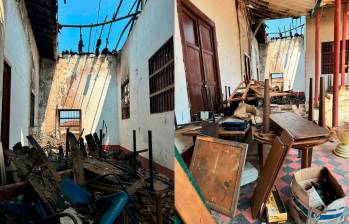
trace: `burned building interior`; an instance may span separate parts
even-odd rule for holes
[[[83,23],[79,24],[61,22],[59,13],[63,6],[67,10],[73,8],[74,1],[58,0],[10,0],[1,2],[1,57],[3,61],[3,80],[0,164],[1,175],[0,198],[0,223],[173,223],[173,172],[171,168],[172,156],[168,152],[161,160],[158,155],[166,150],[158,140],[162,135],[150,123],[159,116],[171,123],[173,104],[173,89],[169,88],[173,71],[172,29],[168,20],[174,20],[169,17],[163,20],[165,26],[169,26],[152,46],[148,45],[146,53],[141,56],[133,49],[154,37],[142,35],[149,21],[169,12],[172,5],[170,1],[159,2],[142,0],[128,1],[114,1],[111,15],[107,15],[98,8],[93,9],[99,18],[92,24]],[[156,101],[149,113],[149,124],[139,119],[137,113],[143,105],[136,109],[137,97],[143,97],[142,89],[137,87],[142,82],[149,83],[149,80],[137,81],[134,71],[147,64],[153,68],[154,90],[145,103]],[[75,44],[71,49],[61,49],[59,39],[63,36]],[[166,70],[159,73],[159,69],[166,62],[168,66]],[[173,151],[173,144],[168,142],[167,151]],[[166,12],[158,11],[156,7],[167,8]],[[148,29],[157,29],[157,24],[153,23]],[[158,79],[168,81],[159,86]],[[102,8],[106,3],[95,1]],[[71,30],[75,35],[68,35]],[[138,91],[138,96],[131,95]]]
[[[175,209],[177,218],[186,223],[348,223],[348,166],[348,72],[348,1],[304,0],[285,1],[273,0],[254,0],[220,1],[219,5],[207,0],[178,0],[175,12],[175,28],[176,52],[176,77],[175,112],[177,127],[175,134]],[[186,203],[189,198],[196,206]]]
[[[0,108],[1,118],[0,171],[0,223],[104,223],[158,223],[211,224],[258,223],[349,223],[349,45],[348,0],[94,0],[0,0]]]

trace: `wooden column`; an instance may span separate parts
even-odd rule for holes
[[[318,122],[319,126],[326,127],[326,122],[325,105],[325,82],[324,77],[321,77],[320,80],[320,91],[319,108],[319,120]]]
[[[341,87],[345,87],[345,77],[346,71],[345,73],[346,65],[346,34],[347,16],[347,3],[345,2],[343,2],[343,15],[342,38],[342,47],[341,64],[342,62],[341,69]]]
[[[315,31],[315,95],[314,100],[316,105],[318,104],[319,88],[319,55],[320,43],[319,38],[320,20],[320,10],[317,10],[316,14]]]
[[[269,132],[270,126],[270,96],[269,83],[269,79],[265,79],[264,91],[264,95],[263,120],[263,132],[265,133]]]
[[[337,127],[338,125],[338,108],[339,88],[338,90],[339,79],[340,55],[340,33],[341,13],[341,0],[335,0],[335,5],[334,10],[335,8],[334,25],[334,65],[333,72],[334,70],[333,79],[333,91],[332,122],[332,127]]]
[[[314,79],[310,78],[309,85],[309,100],[308,98],[309,105],[308,120],[313,121],[313,80]]]

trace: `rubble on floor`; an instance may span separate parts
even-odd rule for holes
[[[154,168],[151,172],[140,167],[140,162],[134,160],[133,153],[123,151],[105,152],[99,143],[98,135],[94,135],[94,147],[91,146],[91,138],[87,149],[80,137],[79,142],[73,134],[68,133],[68,143],[58,144],[52,137],[43,148],[32,136],[28,136],[31,147],[23,146],[19,143],[11,150],[4,150],[7,175],[7,185],[0,186],[0,223],[15,223],[44,222],[58,218],[76,220],[72,223],[79,223],[79,219],[86,223],[95,222],[111,214],[119,219],[126,217],[132,223],[156,223],[160,219],[162,223],[173,223],[174,207],[173,181],[169,178],[156,172]],[[91,200],[86,201],[85,195],[90,195]],[[83,200],[86,206],[75,202]],[[66,152],[64,144],[70,146]],[[55,147],[59,150],[50,150]],[[118,215],[122,210],[123,215]]]
[[[226,99],[223,103],[223,113],[213,116],[201,121],[197,121],[193,124],[179,128],[176,132],[176,142],[187,144],[186,140],[181,140],[180,137],[193,137],[194,146],[182,152],[182,157],[188,166],[200,188],[199,194],[203,193],[205,201],[216,218],[220,215],[223,219],[215,219],[220,223],[237,223],[242,214],[238,211],[233,218],[231,213],[227,210],[220,210],[216,203],[212,204],[212,195],[209,194],[219,188],[221,193],[213,197],[215,203],[220,194],[228,195],[232,191],[238,191],[251,185],[256,186],[254,189],[250,189],[250,196],[245,204],[244,213],[248,213],[249,221],[258,222],[266,220],[265,213],[267,209],[269,220],[278,220],[283,223],[286,219],[290,220],[290,209],[286,211],[284,205],[288,206],[283,199],[284,206],[279,197],[274,192],[273,203],[269,201],[268,210],[265,206],[269,199],[272,191],[279,192],[278,178],[289,152],[295,149],[299,150],[297,158],[301,158],[301,171],[312,166],[313,148],[325,144],[331,140],[331,133],[324,122],[314,123],[314,104],[310,100],[306,105],[304,93],[284,92],[271,88],[264,88],[265,85],[269,85],[269,79],[264,82],[252,80],[248,82],[241,82],[233,92],[226,91]],[[202,163],[200,172],[192,170],[195,166],[194,162],[201,164],[193,157],[199,152],[195,152],[200,144],[201,135],[210,136],[211,142],[225,141],[234,144],[249,143],[249,151],[258,151],[258,164],[248,159],[244,161],[245,167],[241,175],[232,175],[232,172],[225,172],[224,178],[228,179],[233,176],[237,179],[241,177],[246,179],[248,171],[250,176],[255,172],[259,178],[252,178],[252,184],[241,184],[231,188],[232,181],[227,181],[223,184],[218,181],[213,181],[203,184],[201,179],[215,180],[215,175],[219,175],[218,171],[211,174],[216,168],[209,168],[210,160],[205,158],[201,158]],[[214,155],[219,148],[212,143],[205,148],[210,148],[206,157],[218,162]],[[231,163],[236,169],[242,163],[233,158]],[[325,103],[321,98],[318,106],[323,107]],[[338,220],[343,220],[343,209],[339,216]],[[324,113],[320,113],[318,120],[322,120]],[[325,186],[322,181],[317,185]],[[333,188],[340,188],[339,184]],[[258,174],[255,167],[259,168]],[[310,87],[310,99],[312,93]],[[257,179],[257,183],[253,183]]]

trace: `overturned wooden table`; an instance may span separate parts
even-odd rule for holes
[[[276,129],[276,133],[280,133],[284,130],[288,132],[292,136],[294,140],[292,147],[301,150],[301,168],[311,167],[312,159],[312,155],[313,147],[326,143],[330,134],[329,130],[316,124],[313,122],[305,119],[293,112],[286,112],[284,113],[275,113],[270,115],[270,118]],[[263,165],[264,157],[262,148],[264,144],[272,144],[272,140],[264,140],[260,138],[255,138],[258,145],[259,155],[259,163],[262,168]]]

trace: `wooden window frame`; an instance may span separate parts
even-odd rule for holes
[[[218,88],[219,93],[217,97],[219,102],[222,102],[222,95],[223,97],[221,83],[220,71],[218,53],[217,42],[216,27],[214,22],[204,13],[188,0],[177,0],[177,5],[178,19],[180,31],[181,40],[183,56],[184,63],[187,59],[186,50],[185,36],[183,28],[183,23],[182,19],[183,15],[183,8],[194,14],[199,17],[199,18],[210,26],[212,27],[213,33],[213,47],[214,55],[216,63],[215,64],[215,68],[217,76]],[[191,105],[190,92],[188,84],[187,86],[187,90],[189,105]],[[186,82],[188,83],[189,82],[187,73],[187,69],[185,67],[186,78]],[[194,116],[194,115],[191,110],[191,115]]]
[[[333,74],[334,52],[334,41],[329,41],[327,42],[322,42],[321,45],[321,74]],[[346,41],[346,62],[348,62],[349,56],[349,39],[347,40]],[[340,57],[341,59],[342,51],[342,42],[341,40],[340,49]],[[325,51],[324,53],[324,49],[329,48],[331,47],[331,51]],[[340,71],[341,73],[341,68],[342,60],[340,60]],[[346,67],[345,71],[348,72],[348,67]]]
[[[122,120],[129,119],[130,117],[130,86],[129,77],[123,81],[121,87],[121,116]],[[125,103],[125,100],[127,96],[128,98],[128,103]],[[127,85],[127,92],[125,92],[125,88]]]
[[[149,71],[149,89],[150,109],[150,113],[153,114],[166,112],[174,110],[174,90],[175,86],[174,81],[174,40],[172,36],[150,57],[148,61]]]
[[[70,128],[68,129],[78,128],[79,133],[81,131],[82,117],[81,109],[58,109],[58,124],[59,128]],[[65,120],[74,119],[78,119],[79,121],[79,125],[62,125],[61,122],[62,119],[67,119]],[[63,111],[70,112],[78,112],[80,116],[76,117],[61,118],[61,112],[65,112]],[[71,131],[73,131],[72,129]]]

